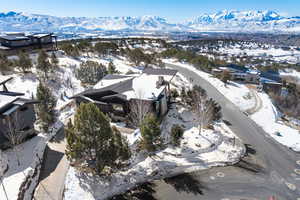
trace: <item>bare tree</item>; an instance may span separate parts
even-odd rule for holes
[[[212,99],[210,97],[209,99],[205,90],[198,86],[194,86],[193,90],[191,92],[192,104],[192,108],[195,113],[197,116],[199,127],[199,134],[201,133],[202,129],[203,128],[207,128],[210,124],[211,126],[212,122],[221,118],[221,107]]]
[[[25,131],[23,130],[24,124],[24,120],[21,120],[19,117],[18,112],[14,112],[16,113],[13,113],[6,118],[7,125],[6,130],[4,134],[7,139],[8,139],[10,144],[15,152],[18,164],[19,167],[20,165],[20,163],[18,154],[18,150],[17,146],[21,143],[24,137],[23,136]]]
[[[136,99],[132,99],[129,104],[130,107],[129,120],[132,125],[136,127],[139,127],[142,123],[147,114],[151,112],[151,105],[149,102],[145,101],[142,100],[144,95],[142,91],[140,89],[135,96],[136,96]]]

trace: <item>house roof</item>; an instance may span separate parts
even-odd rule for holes
[[[53,34],[51,33],[36,33],[38,34],[26,35],[25,37],[25,34],[9,34],[0,36],[0,38],[1,38],[5,40],[13,41],[26,40],[30,40],[31,37],[36,38],[42,38],[47,36],[51,36]]]
[[[260,75],[262,79],[263,80],[267,80],[269,82],[281,82],[282,80],[279,74],[280,73],[272,72],[261,72]]]
[[[18,99],[19,98],[18,96],[14,96],[0,95],[0,109],[7,105],[12,103]]]
[[[25,40],[29,40],[29,38],[25,36],[10,35],[3,35],[5,36],[0,36],[0,38],[4,39],[5,40],[14,41]]]
[[[219,68],[224,70],[225,69],[238,72],[245,72],[249,70],[249,69],[243,66],[233,64],[229,64],[223,67],[221,67]]]
[[[50,36],[53,34],[51,33],[38,33],[36,34],[30,35],[30,36],[38,38],[41,38],[45,37]]]
[[[78,94],[73,97],[74,98],[82,96],[88,96],[90,99],[92,95],[100,101],[108,100],[114,98],[126,100],[135,99],[135,98],[140,99],[150,100],[158,98],[161,93],[165,88],[166,86],[165,84],[157,85],[158,82],[161,76],[165,82],[170,82],[176,74],[178,72],[175,70],[167,70],[163,69],[163,70],[159,69],[159,70],[149,68],[148,70],[144,70],[143,73],[137,76],[135,75],[128,76],[124,75],[108,75],[104,77],[101,81],[94,86],[94,89],[91,89]]]
[[[106,87],[119,83],[132,79],[137,76],[133,76],[121,75],[120,75],[111,74],[107,75],[100,81],[94,86],[94,89],[98,89]]]

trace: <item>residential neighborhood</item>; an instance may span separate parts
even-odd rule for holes
[[[137,17],[118,17],[61,16],[12,12],[0,13],[0,200],[184,200],[300,200],[300,190],[300,38],[297,31],[298,18],[282,16],[274,11],[223,11],[213,14],[207,14],[185,23],[171,23],[160,17],[149,16]],[[64,8],[66,15],[82,0]],[[79,15],[86,5],[93,10],[89,3],[85,2],[77,11]],[[48,2],[39,2],[44,5],[58,6]],[[29,0],[28,4],[34,9],[35,5]],[[100,8],[98,3],[94,2],[95,7]],[[292,25],[285,25],[292,20]]]

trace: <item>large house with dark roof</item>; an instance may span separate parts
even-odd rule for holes
[[[26,35],[23,33],[8,33],[4,35],[0,35],[0,51],[5,52],[9,52],[14,50],[27,49],[33,49],[48,48],[52,49],[57,46],[56,36],[55,36],[51,33],[36,34]]]
[[[21,141],[35,133],[34,129],[34,125],[36,118],[34,108],[34,104],[38,102],[32,100],[21,97],[25,94],[8,91],[8,90],[5,84],[12,79],[8,79],[0,83],[3,88],[0,92],[0,149],[4,149],[10,147],[9,138],[8,140],[10,134],[14,134],[14,137]]]
[[[135,103],[142,103],[151,107],[151,111],[158,116],[162,116],[166,114],[168,110],[168,105],[170,101],[170,83],[176,74],[177,70],[146,68],[141,74],[135,75],[106,75],[101,81],[95,85],[93,89],[87,90],[72,97],[75,99],[77,104],[84,102],[92,102],[99,106],[101,111],[110,115],[114,118],[126,117],[131,109],[131,105]]]

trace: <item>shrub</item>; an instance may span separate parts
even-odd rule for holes
[[[179,146],[180,144],[180,142],[183,136],[184,131],[180,125],[174,125],[171,130],[171,143],[175,146]]]

